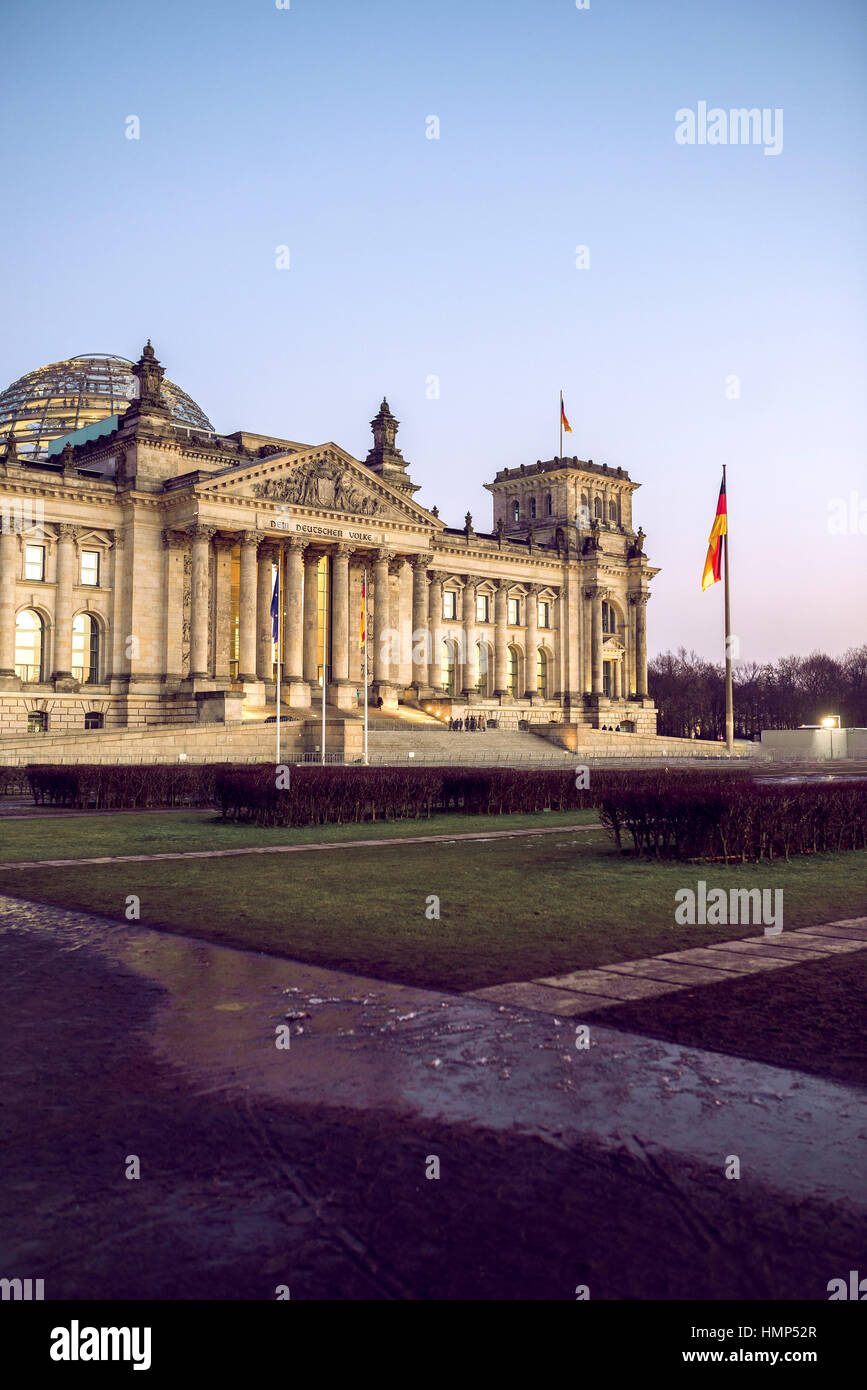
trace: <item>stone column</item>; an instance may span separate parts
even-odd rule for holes
[[[273,678],[273,623],[270,609],[272,600],[273,589],[272,565],[280,552],[270,545],[262,545],[259,550],[258,559],[256,606],[256,622],[257,676],[259,680],[271,682]]]
[[[53,678],[55,682],[71,681],[73,587],[75,574],[76,555],[75,542],[75,527],[65,523],[58,526],[55,611],[54,616],[54,665]]]
[[[462,638],[464,650],[462,681],[462,693],[466,697],[477,693],[478,665],[476,646],[476,587],[479,581],[474,576],[465,576],[462,605]]]
[[[260,538],[256,531],[247,531],[241,534],[240,549],[239,601],[239,666],[238,677],[241,682],[251,683],[257,681],[257,554]]]
[[[398,557],[390,563],[389,572],[391,577],[389,585],[389,605],[391,637],[390,668],[390,681],[396,686],[401,686],[401,660],[404,636],[402,628],[402,611],[401,596],[402,580],[406,562],[403,557]]]
[[[648,699],[647,657],[646,606],[649,596],[645,591],[631,597],[636,606],[635,616],[636,624],[636,692],[639,699]]]
[[[304,653],[303,583],[305,544],[300,537],[292,537],[287,540],[284,551],[281,603],[283,607],[282,622],[282,678],[281,699],[293,707],[307,707],[311,702],[310,689],[303,677]]]
[[[374,571],[374,679],[376,683],[388,684],[390,677],[390,667],[387,634],[391,618],[389,590],[389,568],[394,553],[384,549],[376,552]]]
[[[213,601],[212,606],[213,628],[213,639],[211,656],[213,677],[225,682],[229,680],[233,646],[231,590],[232,572],[232,557],[236,542],[233,535],[218,534],[213,541]]]
[[[164,675],[168,682],[177,682],[183,678],[184,562],[188,540],[187,535],[182,531],[164,529],[163,534],[165,549],[165,630]]]
[[[509,582],[501,579],[497,586],[495,597],[495,696],[504,697],[508,692],[508,664],[507,603]]]
[[[598,696],[603,695],[602,620],[602,602],[605,591],[599,587],[588,590],[588,597],[591,603],[591,694]]]
[[[332,668],[331,698],[340,708],[352,708],[356,706],[355,687],[349,686],[350,600],[349,564],[352,547],[341,543],[333,553],[332,563],[331,636]]]
[[[526,596],[526,624],[525,652],[526,698],[531,699],[538,694],[537,654],[539,642],[538,621],[538,586],[531,585]],[[552,675],[549,671],[549,682]]]
[[[413,585],[412,594],[412,684],[418,694],[429,685],[428,671],[432,661],[432,639],[433,633],[428,631],[427,615],[428,611],[428,590],[427,569],[432,559],[432,554],[421,554],[413,557],[412,564]],[[430,661],[426,660],[425,647],[431,657]]]
[[[442,690],[442,626],[443,576],[435,571],[430,574],[429,587],[429,625],[430,659],[428,680],[432,691]]]
[[[311,686],[318,684],[318,571],[320,555],[308,548],[304,556],[303,615],[303,679]]]
[[[5,516],[0,524],[0,680],[8,688],[15,678],[14,664],[16,631],[15,627],[16,587],[20,553],[19,538],[14,529],[11,517]]]
[[[210,543],[216,528],[196,524],[190,530],[192,545],[191,626],[190,674],[192,679],[207,679],[209,675],[209,627],[210,595]]]

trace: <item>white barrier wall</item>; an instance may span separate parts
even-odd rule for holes
[[[762,731],[761,742],[762,750],[774,756],[809,761],[817,761],[867,757],[867,729],[804,729]]]

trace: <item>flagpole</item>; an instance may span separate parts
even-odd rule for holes
[[[328,565],[326,560],[323,572],[323,640],[322,663],[322,739],[321,762],[325,766],[326,758],[325,742],[326,738],[326,690],[327,668],[328,632]]]
[[[726,481],[726,465],[723,463],[723,481],[726,499],[726,529],[723,537],[724,553],[724,611],[725,633],[725,710],[726,746],[729,753],[733,752],[734,735],[731,639],[730,591],[729,582],[729,548],[728,544],[729,514]]]
[[[560,446],[558,458],[562,459],[563,439],[563,393],[561,389],[560,394],[559,433],[559,438]]]
[[[276,760],[278,767],[281,762],[281,676],[283,587],[281,570],[282,566],[282,546],[278,549],[277,558],[277,618],[278,622],[277,641],[276,704]]]
[[[364,641],[364,674],[363,678],[364,694],[363,754],[363,765],[368,766],[368,662],[367,619],[367,596],[366,567],[363,571],[363,619]]]

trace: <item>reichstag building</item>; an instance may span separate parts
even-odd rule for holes
[[[646,607],[653,575],[632,517],[633,482],[624,470],[564,456],[501,470],[485,486],[493,500],[492,531],[452,527],[413,500],[418,488],[396,443],[398,423],[384,399],[372,423],[373,445],[363,463],[332,442],[313,445],[240,431],[221,436],[193,400],[168,380],[149,342],[136,363],[112,356],[80,356],[29,373],[0,395],[0,736],[142,726],[273,714],[278,654],[271,617],[278,574],[281,698],[294,712],[318,712],[324,683],[327,704],[351,717],[362,701],[364,665],[360,635],[363,577],[366,573],[368,675],[371,701],[386,712],[417,704],[445,719],[477,708],[495,717],[506,708],[522,719],[655,734],[656,713],[647,691]]]

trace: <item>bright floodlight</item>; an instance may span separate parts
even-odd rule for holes
[[[840,728],[840,715],[825,716],[821,721],[824,728]]]

